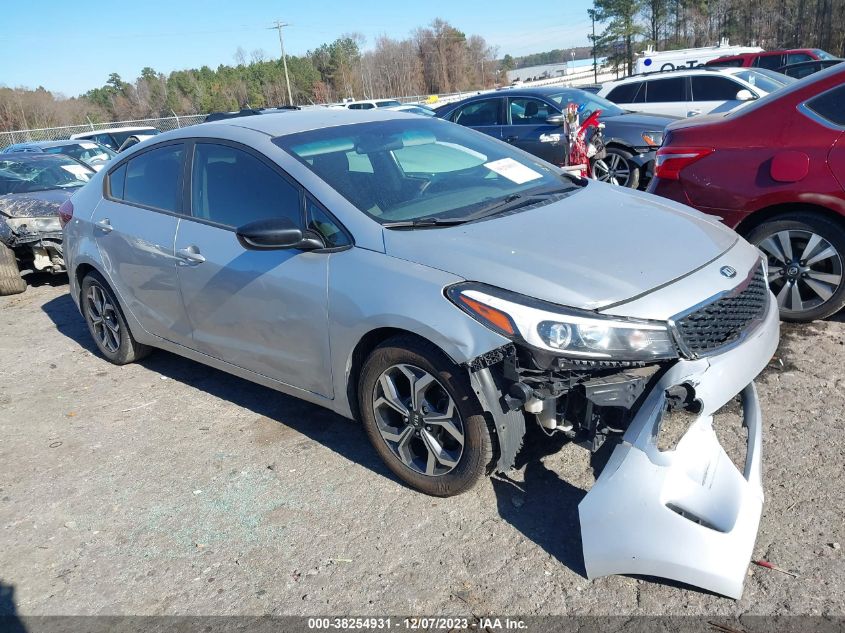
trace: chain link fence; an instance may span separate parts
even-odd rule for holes
[[[91,123],[78,125],[0,132],[0,149],[16,143],[39,141],[61,140],[70,138],[71,135],[111,128],[140,127],[153,127],[163,132],[200,123],[205,119],[206,115],[186,115],[158,118],[142,119],[103,123]]]
[[[199,114],[157,118],[153,118],[104,123],[92,123],[68,126],[12,131],[0,131],[0,150],[16,143],[69,139],[70,135],[110,128],[137,127],[153,127],[163,132],[192,125],[203,122],[207,115]],[[403,103],[424,103],[433,107],[460,100],[468,96],[491,91],[490,90],[468,91],[437,95],[436,98],[430,95],[416,95],[396,98]],[[535,81],[527,81],[522,84],[527,87],[554,85],[563,85],[574,86],[592,83],[594,79],[593,70],[589,69],[567,76]],[[604,68],[599,68],[599,81],[613,80],[613,75]]]

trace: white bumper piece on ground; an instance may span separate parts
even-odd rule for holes
[[[657,576],[676,580],[737,599],[742,595],[743,584],[757,534],[763,503],[761,476],[761,413],[753,380],[772,358],[780,338],[777,304],[770,299],[767,315],[757,329],[741,344],[717,356],[676,363],[651,390],[595,484],[579,505],[583,551],[587,577],[592,578],[613,574],[637,574]],[[702,406],[699,416],[690,426],[673,451],[661,452],[657,446],[657,437],[666,402],[666,389],[680,384],[690,384]],[[748,441],[744,472],[740,473],[719,443],[712,427],[712,414],[740,392]]]

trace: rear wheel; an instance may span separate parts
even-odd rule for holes
[[[151,348],[136,341],[130,331],[117,301],[111,289],[100,275],[92,272],[83,279],[81,290],[81,300],[82,312],[92,336],[101,354],[108,360],[117,365],[124,365],[140,359],[149,354]]]
[[[639,168],[632,162],[633,154],[616,147],[608,147],[606,151],[606,156],[593,162],[593,174],[595,179],[611,184],[635,189],[639,187],[640,175]]]
[[[21,276],[14,251],[4,244],[0,243],[0,296],[6,296],[23,293],[27,287],[27,283]]]
[[[842,271],[845,260],[845,231],[838,223],[813,213],[798,213],[785,217],[780,217],[756,227],[748,235],[748,240],[759,248],[767,258],[769,271],[768,281],[779,305],[781,318],[787,321],[804,322],[825,318],[839,311],[845,304],[845,276]]]
[[[470,385],[465,371],[455,365],[434,345],[412,337],[397,337],[387,341],[375,349],[363,366],[359,388],[359,403],[362,420],[368,436],[376,450],[391,470],[407,484],[427,494],[439,496],[451,496],[467,491],[486,475],[493,458],[493,438],[477,398]]]

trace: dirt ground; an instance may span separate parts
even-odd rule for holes
[[[398,483],[380,462],[359,426],[330,412],[161,351],[138,364],[117,368],[99,357],[64,284],[40,280],[23,295],[0,299],[0,583],[19,614],[445,614],[791,614],[842,615],[845,611],[845,432],[845,373],[845,319],[785,328],[777,358],[757,382],[764,410],[766,504],[754,554],[798,574],[798,578],[753,566],[739,602],[660,580],[616,576],[590,581],[584,577],[576,505],[595,480],[587,451],[532,435],[512,480],[493,480],[458,498],[437,499],[420,495]]]

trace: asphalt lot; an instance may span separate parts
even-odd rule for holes
[[[659,580],[616,576],[590,581],[584,577],[576,506],[595,479],[587,451],[532,435],[513,479],[487,482],[466,495],[449,499],[428,498],[399,484],[382,465],[359,426],[329,412],[162,351],[135,365],[116,367],[99,358],[64,284],[40,280],[23,295],[0,299],[0,582],[14,601],[0,607],[26,615],[51,614],[521,614],[788,614],[845,615],[845,383],[845,319],[783,328],[783,341],[775,360],[758,381],[764,412],[766,506],[754,554],[800,575],[796,578],[761,568],[751,568],[742,600],[736,601]]]

